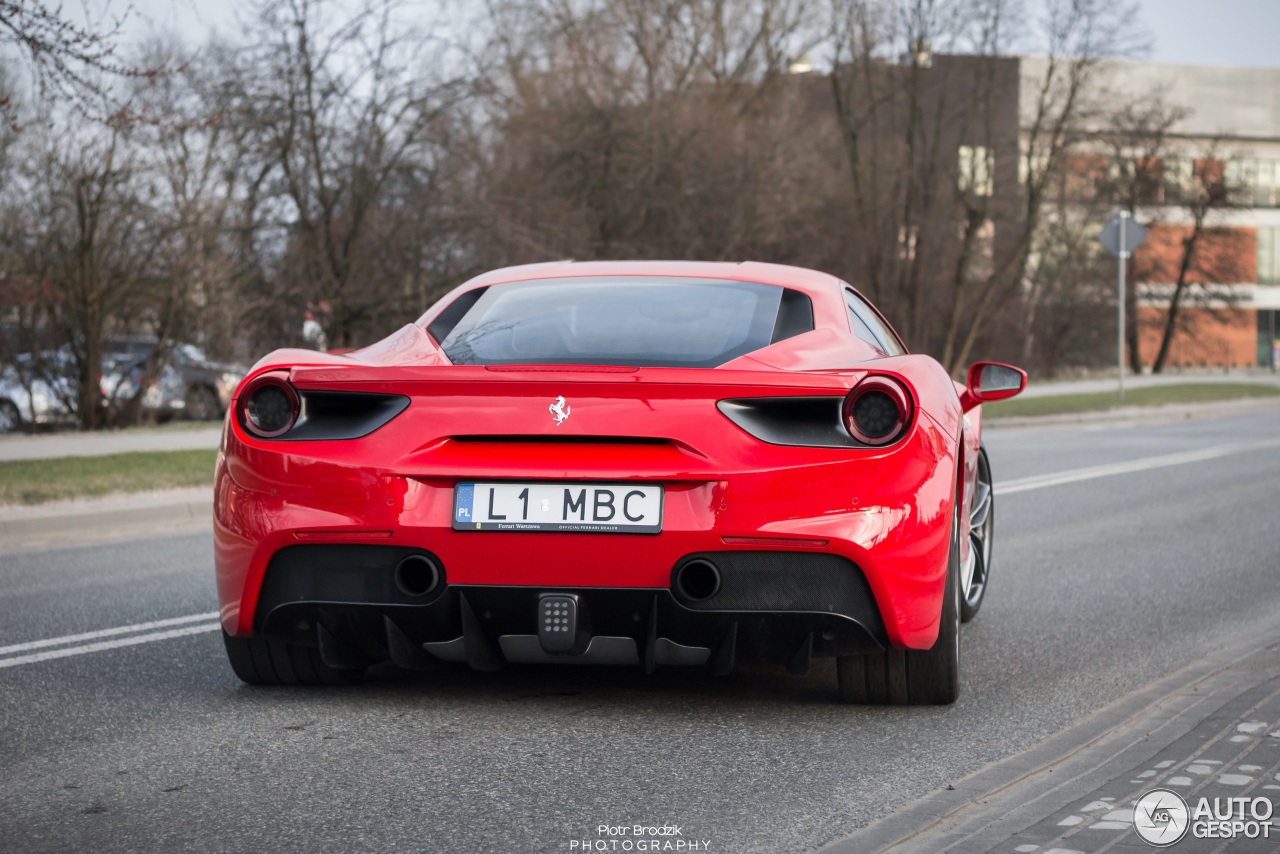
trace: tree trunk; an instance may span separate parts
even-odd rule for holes
[[[1203,216],[1197,216],[1191,233],[1183,242],[1183,252],[1180,264],[1178,278],[1169,305],[1160,346],[1152,369],[1154,373],[1162,373],[1167,359],[1173,337],[1176,332],[1176,327],[1181,301],[1187,286],[1187,278],[1198,242],[1203,230]]]
[[[1143,365],[1140,341],[1139,302],[1137,298],[1137,284],[1134,280],[1132,273],[1132,264],[1126,261],[1126,269],[1125,312],[1126,320],[1125,338],[1128,350],[1128,361],[1130,369],[1135,375],[1142,374]]]

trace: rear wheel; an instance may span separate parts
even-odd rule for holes
[[[0,433],[15,432],[19,430],[22,426],[22,420],[18,408],[11,400],[0,400]]]
[[[234,672],[244,682],[254,685],[344,685],[359,680],[364,668],[335,668],[323,662],[319,649],[257,637],[232,637],[223,630],[223,637],[229,661]]]
[[[994,503],[991,471],[985,448],[980,448],[974,490],[970,513],[970,552],[969,569],[963,576],[960,610],[961,622],[968,622],[975,617],[982,603],[987,587],[991,562],[994,522]]]
[[[219,400],[214,390],[206,386],[194,385],[188,388],[185,398],[184,414],[187,419],[197,421],[211,421],[219,419],[222,414]]]
[[[860,704],[939,705],[953,703],[959,696],[959,633],[961,600],[960,592],[959,530],[957,509],[953,515],[951,543],[938,637],[933,647],[927,650],[891,649],[883,652],[859,656],[842,656],[837,659],[837,674],[841,701]]]

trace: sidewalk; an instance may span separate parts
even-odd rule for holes
[[[1233,854],[1260,854],[1280,850],[1280,646],[1276,624],[1271,626],[1122,699],[1029,750],[991,766],[821,850],[826,854],[864,852],[1017,852],[1021,854],[1136,854],[1158,850],[1142,840],[1134,826],[1135,807],[1140,821],[1152,827],[1151,799],[1138,800],[1156,788],[1177,794],[1187,806],[1180,818],[1187,827],[1185,836],[1165,850],[1189,853],[1229,851]],[[1202,798],[1223,817],[1229,807],[1242,825],[1231,839],[1220,835],[1231,828],[1198,812]],[[1162,803],[1177,805],[1175,798],[1161,794]],[[1255,798],[1260,821],[1252,812]]]
[[[984,431],[1010,427],[1058,426],[1072,424],[1152,423],[1222,417],[1280,408],[1280,397],[1263,397],[1200,403],[1178,403],[1145,407],[1126,406],[1112,409],[1047,415],[1021,416],[992,416],[984,419]]]
[[[1263,369],[1235,370],[1229,373],[1209,371],[1190,373],[1173,373],[1154,375],[1126,375],[1125,380],[1125,391],[1164,385],[1195,384],[1227,384],[1234,383],[1275,385],[1280,386],[1280,374]],[[1020,397],[1039,397],[1083,393],[1109,392],[1117,389],[1117,380],[1114,376],[1076,380],[1050,380],[1036,381],[1033,377]]]

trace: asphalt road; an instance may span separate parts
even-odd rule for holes
[[[606,841],[598,826],[676,825],[683,840],[709,840],[711,851],[802,851],[816,848],[1058,731],[1091,712],[1271,622],[1280,611],[1280,419],[1270,411],[1227,418],[1156,424],[990,430],[988,441],[997,483],[997,554],[993,582],[982,612],[963,632],[963,698],[951,708],[852,708],[836,704],[830,666],[797,680],[767,669],[716,680],[694,673],[524,667],[490,675],[461,671],[426,676],[379,673],[352,690],[252,689],[233,678],[208,615],[214,608],[210,537],[199,534],[0,555],[0,851],[568,851],[573,840]],[[90,631],[95,636],[46,645],[37,642]],[[185,621],[111,632],[175,618]]]

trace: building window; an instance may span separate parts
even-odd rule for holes
[[[1280,175],[1280,162],[1269,159],[1237,159],[1227,163],[1224,177],[1230,199],[1233,203],[1250,207],[1275,207],[1280,200],[1277,193]]]
[[[1039,153],[1033,154],[1023,150],[1019,158],[1019,183],[1025,186],[1032,177],[1039,182],[1049,169],[1049,158],[1047,154]]]
[[[1184,157],[1165,158],[1163,164],[1162,177],[1164,185],[1164,199],[1166,203],[1174,204],[1184,202],[1195,197],[1195,164],[1193,159]]]
[[[898,254],[899,260],[910,262],[914,261],[918,237],[919,227],[915,225],[909,227],[905,226],[900,226],[898,240],[899,245]]]
[[[1255,183],[1253,187],[1253,201],[1256,206],[1275,206],[1277,202],[1276,194],[1277,188],[1277,168],[1280,164],[1273,160],[1257,160],[1255,167]]]
[[[1256,312],[1258,336],[1257,365],[1274,369],[1280,366],[1280,310],[1270,309],[1263,309]]]
[[[1267,285],[1280,285],[1280,228],[1272,227],[1260,227],[1256,229],[1257,235],[1257,283]]]
[[[1165,161],[1131,149],[1125,149],[1107,165],[1107,187],[1112,202],[1120,204],[1132,202],[1138,205],[1158,205],[1164,203],[1166,198]]]
[[[974,231],[970,248],[970,255],[966,269],[967,276],[972,280],[979,280],[988,279],[995,274],[994,253],[994,247],[995,229],[993,221],[987,218]]]
[[[958,186],[961,192],[970,193],[980,196],[991,196],[993,192],[993,180],[994,166],[992,150],[985,146],[975,146],[961,145],[958,150]]]

